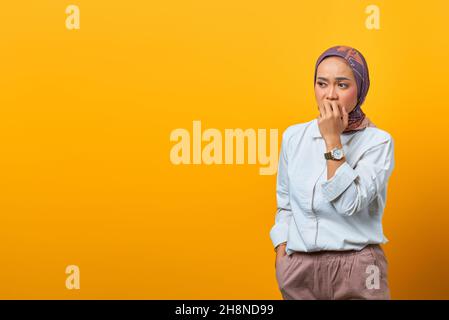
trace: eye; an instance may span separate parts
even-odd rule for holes
[[[344,87],[342,88],[346,88],[349,86],[347,84],[343,83],[339,83],[339,85],[343,85]]]
[[[323,84],[324,85],[326,84],[322,82],[317,82],[317,83],[321,88]]]

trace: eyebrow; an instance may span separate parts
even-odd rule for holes
[[[351,79],[344,77],[336,77],[335,79],[339,81],[340,80],[351,80]],[[316,79],[322,79],[320,80],[328,81],[328,79],[324,77],[319,77]]]

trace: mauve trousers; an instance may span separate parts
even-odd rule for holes
[[[388,265],[384,252],[380,245],[368,245],[361,250],[341,251],[297,252],[278,258],[276,264],[276,276],[279,288],[284,300],[302,300],[321,299],[325,300],[342,299],[379,299],[386,300],[390,299],[390,294],[387,271]]]

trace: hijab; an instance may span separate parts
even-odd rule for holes
[[[357,103],[355,107],[348,115],[348,125],[343,132],[343,134],[349,133],[353,133],[357,131],[362,130],[367,127],[375,127],[375,126],[364,113],[361,108],[369,89],[370,83],[368,67],[365,59],[361,53],[354,48],[346,46],[335,46],[328,49],[321,54],[317,60],[315,66],[314,85],[316,82],[317,70],[320,63],[326,58],[332,56],[337,56],[345,59],[345,60],[352,70],[357,84]]]

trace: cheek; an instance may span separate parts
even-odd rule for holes
[[[343,101],[346,106],[354,106],[357,101],[357,90],[354,88],[353,88],[346,90],[341,96],[341,97]]]
[[[318,86],[315,86],[315,97],[317,100],[321,100],[322,99],[324,94],[325,94],[324,90]]]

